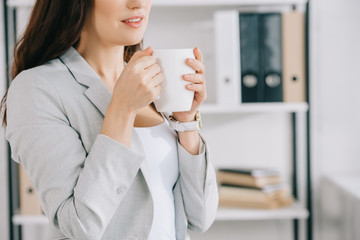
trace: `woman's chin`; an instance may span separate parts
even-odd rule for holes
[[[139,43],[143,40],[143,35],[138,35],[140,36],[129,37],[126,39],[122,39],[121,43],[119,43],[119,45],[128,46],[135,45]]]

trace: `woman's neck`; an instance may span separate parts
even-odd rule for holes
[[[111,92],[124,67],[124,58],[123,60],[124,52],[124,46],[106,46],[92,37],[87,37],[82,35],[80,42],[77,48],[77,50],[82,56],[96,72],[100,77],[109,90]]]

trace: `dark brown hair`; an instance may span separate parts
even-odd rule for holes
[[[87,14],[93,4],[93,0],[37,0],[33,8],[28,24],[22,37],[15,46],[14,51],[14,60],[11,71],[11,79],[13,80],[21,71],[35,67],[40,65],[63,54],[68,49],[72,46],[76,47],[79,42],[81,32],[84,26]],[[124,53],[124,61],[128,62],[134,53],[141,49],[142,42],[138,44],[130,46],[125,46]],[[0,110],[4,110],[2,124],[6,126],[6,106],[7,90],[0,104]]]

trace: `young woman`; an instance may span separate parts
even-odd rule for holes
[[[140,46],[149,17],[151,0],[37,0],[24,35],[16,47],[12,76],[13,80],[2,105],[7,107],[4,123],[7,119],[6,136],[11,145],[12,158],[23,165],[36,189],[43,209],[51,224],[51,239],[147,239],[158,240],[189,239],[187,229],[206,231],[215,219],[218,200],[215,172],[210,162],[206,143],[195,128],[180,133],[171,129],[167,119],[153,107],[152,101],[159,95],[164,77],[152,54],[151,47],[141,51]],[[174,112],[172,117],[181,122],[195,121],[197,110],[206,98],[204,67],[200,50],[194,48],[195,59],[188,59],[187,64],[196,70],[196,74],[186,74],[183,79],[189,82],[187,88],[195,93],[191,110],[186,112]]]

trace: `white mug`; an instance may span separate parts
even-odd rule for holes
[[[187,58],[195,58],[194,56],[193,49],[153,49],[153,55],[156,59],[157,63],[161,68],[162,74],[163,72],[165,78],[163,82],[161,83],[162,87],[161,93],[158,97],[154,102],[157,111],[162,112],[174,112],[189,111],[191,108],[194,96],[194,91],[191,91],[185,88],[186,85],[191,83],[186,81],[181,77],[185,74],[192,73],[196,72],[190,67],[185,62]]]

